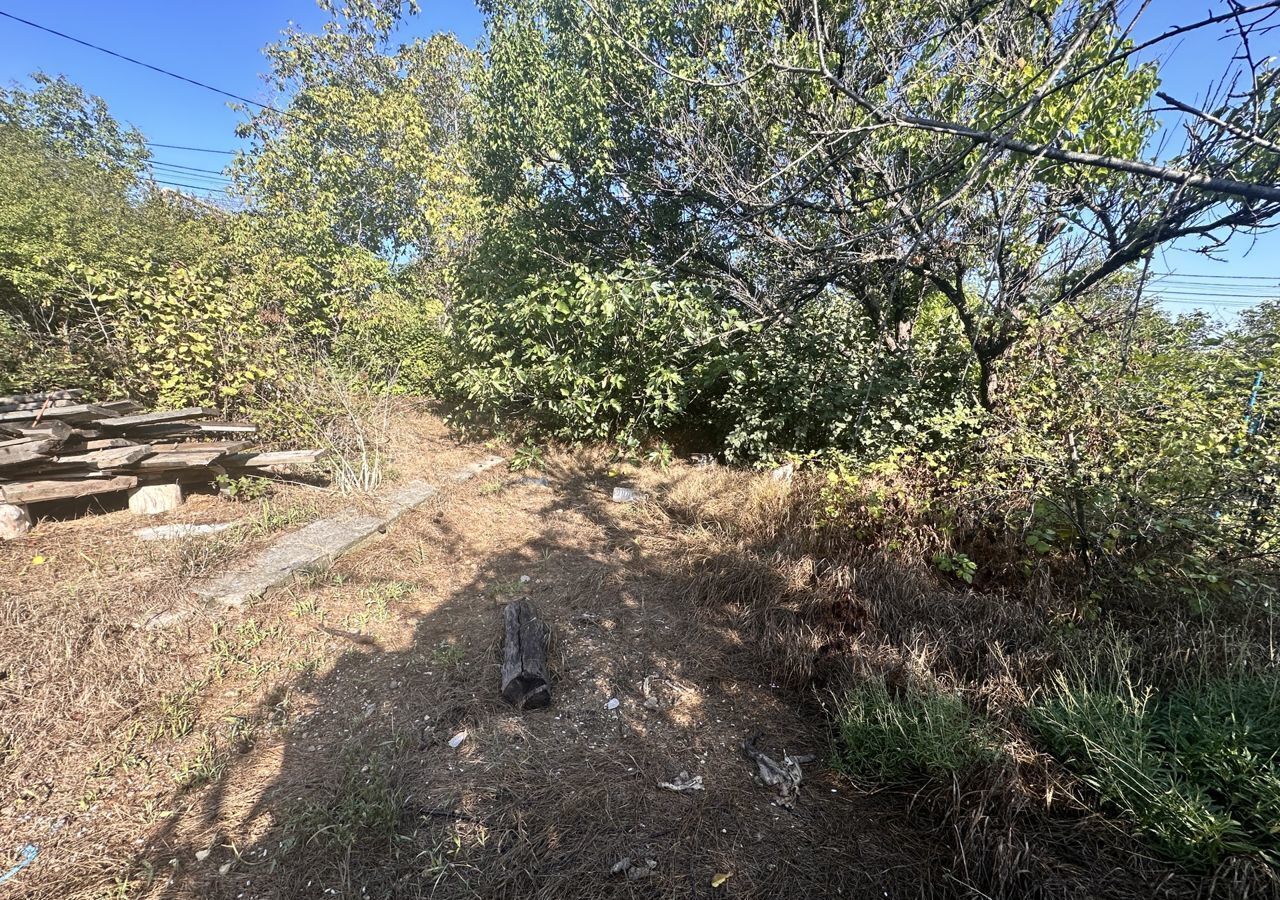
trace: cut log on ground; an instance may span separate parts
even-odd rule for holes
[[[546,708],[551,702],[550,677],[547,658],[549,637],[549,628],[537,616],[528,598],[521,597],[508,604],[504,611],[505,632],[501,678],[501,696],[508,702],[521,709]]]

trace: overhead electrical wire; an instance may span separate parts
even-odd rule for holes
[[[196,172],[201,172],[219,175],[227,177],[225,170],[219,170],[190,166],[182,164],[174,163],[164,160],[153,160],[148,161],[151,166],[160,166]]]
[[[151,182],[168,186],[179,187],[207,193],[224,193],[223,189],[216,186],[210,185],[203,186],[153,178]]]
[[[0,9],[0,16],[124,61],[238,101],[290,118],[298,118],[297,116],[272,106],[214,86],[79,38],[7,12]]]
[[[180,150],[234,156],[238,151],[196,147],[190,146],[169,144],[147,141],[145,141],[146,146],[167,149]]]

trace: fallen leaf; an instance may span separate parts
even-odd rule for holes
[[[715,873],[711,880],[711,888],[719,888],[732,876],[728,873]]]
[[[33,565],[41,565],[46,562],[46,558],[42,555],[37,555],[32,558],[31,563]]]

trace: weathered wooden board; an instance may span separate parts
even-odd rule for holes
[[[51,439],[26,439],[19,443],[14,443],[0,448],[0,467],[7,467],[25,465],[45,460],[49,454],[56,448],[58,442]]]
[[[84,445],[84,449],[90,451],[131,446],[135,445],[135,442],[125,438],[93,438],[85,441]]]
[[[39,425],[19,428],[24,437],[53,439],[60,442],[70,440],[76,433],[76,429],[66,422],[58,419],[52,419]]]
[[[191,419],[212,417],[218,414],[218,410],[194,407],[175,410],[161,411],[131,415],[122,415],[106,418],[98,424],[105,429],[116,431],[141,426]]]
[[[113,417],[115,413],[107,407],[93,404],[78,404],[74,405],[52,408],[42,411],[20,411],[0,413],[0,422],[35,423],[38,416],[41,421],[54,418],[73,423],[94,421]]]
[[[127,443],[123,446],[98,449],[82,453],[61,454],[53,459],[54,465],[71,467],[80,466],[102,470],[127,467],[152,455],[154,451],[150,445]]]
[[[237,453],[252,447],[253,441],[243,441],[161,442],[152,441],[150,445],[155,452],[208,450],[213,449],[219,449],[225,454]]]
[[[521,710],[545,707],[551,704],[550,676],[547,658],[549,637],[549,629],[537,616],[528,597],[521,597],[509,603],[504,610],[504,629],[503,660],[501,672],[501,697]]]
[[[0,484],[0,503],[21,504],[74,498],[123,490],[136,486],[138,479],[130,474],[105,478],[86,478],[46,479]]]
[[[272,466],[290,466],[312,464],[322,459],[327,455],[327,451],[319,449],[250,453],[230,453],[218,464],[230,468],[262,468]]]
[[[156,453],[132,465],[131,469],[144,470],[156,470],[179,469],[197,467],[208,467],[225,455],[221,449],[214,448],[188,451],[180,450]]]

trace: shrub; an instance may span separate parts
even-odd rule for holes
[[[346,322],[334,343],[334,354],[355,370],[386,374],[400,394],[436,395],[440,389],[440,377],[447,359],[447,345],[444,328],[444,308],[440,301],[414,298],[395,291],[379,291]]]
[[[949,317],[923,316],[912,345],[889,352],[859,305],[849,296],[838,295],[814,301],[795,311],[789,319],[737,337],[721,366],[725,374],[711,405],[722,434],[724,452],[731,461],[771,460],[781,455],[835,450],[864,457],[886,454],[904,446],[925,446],[936,437],[931,419],[951,405],[961,381],[962,363],[951,358],[956,347]]]
[[[839,746],[836,766],[853,777],[880,783],[904,785],[953,778],[978,767],[998,762],[993,734],[988,725],[955,694],[913,686],[892,694],[882,677],[860,683],[843,696],[836,713],[836,729]]]
[[[529,281],[527,290],[515,296],[469,296],[453,309],[454,336],[460,366],[454,380],[455,391],[472,407],[472,416],[493,423],[508,415],[529,421],[556,436],[571,440],[614,439],[634,447],[650,430],[676,426],[707,377],[720,333],[733,319],[716,313],[707,294],[695,286],[657,281],[645,267],[630,265],[603,274],[577,265],[558,280]]]

